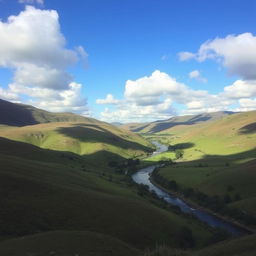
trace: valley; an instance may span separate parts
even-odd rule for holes
[[[72,114],[65,114],[46,113],[39,109],[26,106],[32,116],[37,117],[43,113],[45,117],[32,124],[30,120],[18,124],[15,114],[22,105],[0,101],[10,115],[0,120],[0,159],[1,163],[0,176],[1,207],[0,216],[0,255],[26,255],[30,253],[49,256],[52,251],[57,255],[72,255],[77,254],[93,256],[102,255],[158,255],[156,245],[169,247],[158,249],[167,252],[176,251],[182,255],[203,255],[204,251],[211,250],[212,246],[223,252],[223,243],[231,244],[234,239],[230,233],[207,225],[196,218],[180,211],[179,207],[170,205],[160,198],[146,186],[133,183],[132,175],[141,168],[160,164],[165,165],[152,172],[151,180],[171,193],[181,194],[187,200],[226,216],[230,209],[244,210],[248,215],[230,217],[251,229],[255,228],[254,219],[255,181],[254,176],[255,158],[255,133],[253,122],[256,112],[251,112],[223,115],[217,115],[208,121],[196,122],[192,124],[176,124],[158,132],[135,133],[91,118],[85,118]],[[252,252],[255,248],[252,242],[255,235],[243,235],[238,240],[241,247],[246,245]],[[151,153],[157,149],[151,140],[156,140],[164,144],[165,152]],[[66,246],[57,241],[67,241]],[[231,145],[240,144],[238,148]]]

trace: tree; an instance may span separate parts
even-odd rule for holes
[[[176,151],[175,149],[175,153],[176,159],[179,159],[183,157],[184,153],[185,152],[181,149],[177,149]]]

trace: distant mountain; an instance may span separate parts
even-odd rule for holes
[[[33,107],[33,106],[21,104],[13,103],[0,99],[0,124],[12,126],[21,126],[32,125],[41,123],[58,122],[78,122],[89,121],[93,122],[96,120],[92,118],[88,118],[71,113],[53,113]]]
[[[111,122],[110,124],[114,125],[115,126],[119,126],[124,125],[122,123],[118,122]]]
[[[193,125],[198,123],[212,121],[221,119],[226,116],[234,114],[236,112],[226,111],[222,111],[218,112],[206,113],[195,115],[189,115],[172,117],[172,118],[165,120],[161,120],[149,123],[134,123],[122,125],[121,128],[123,128],[134,132],[147,133],[152,133],[163,132],[163,131],[175,126],[180,125]]]

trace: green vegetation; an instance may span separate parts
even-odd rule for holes
[[[250,235],[252,236],[248,236],[241,238],[228,241],[221,242],[213,246],[211,246],[201,250],[192,252],[190,251],[182,251],[171,248],[169,248],[166,246],[160,246],[153,251],[149,251],[144,254],[144,256],[207,256],[239,256],[253,256],[255,255],[256,247],[255,240],[256,242],[256,235]]]
[[[255,173],[256,160],[255,153],[255,111],[240,114],[220,113],[182,117],[170,120],[155,122],[154,125],[143,124],[141,131],[152,133],[146,136],[160,140],[169,146],[169,151],[146,159],[154,147],[149,141],[139,135],[90,118],[85,118],[69,113],[54,114],[28,106],[0,101],[0,176],[0,241],[0,255],[94,255],[144,255],[150,256],[163,255],[224,255],[230,256],[234,247],[242,255],[249,255],[255,247],[255,236],[241,238],[234,243],[230,240],[205,249],[201,248],[228,238],[223,232],[216,230],[181,212],[179,208],[169,205],[159,198],[144,185],[138,185],[131,182],[130,174],[140,167],[160,163],[166,166],[155,171],[153,177],[160,184],[173,192],[182,194],[188,199],[219,212],[241,220],[253,227],[256,210]],[[245,245],[248,254],[243,254],[242,249]],[[155,245],[160,245],[154,252]],[[229,215],[231,208],[233,215]]]
[[[208,208],[241,221],[248,225],[256,226],[256,206],[255,202],[256,194],[256,175],[254,171],[256,168],[256,132],[255,125],[256,111],[243,113],[234,114],[215,121],[192,125],[184,125],[176,126],[159,133],[159,140],[170,146],[169,151],[163,154],[157,156],[157,159],[148,159],[148,161],[158,161],[167,154],[171,160],[177,162],[174,164],[170,164],[159,170],[157,175],[154,176],[156,181],[172,191],[179,192],[190,200],[194,201]],[[156,138],[158,134],[154,134],[149,136]]]
[[[47,232],[43,233],[10,240],[0,243],[0,255],[11,256],[15,255],[24,256],[32,255],[45,256],[49,255],[62,256],[84,255],[91,256],[130,256],[132,255],[137,256],[139,255],[139,251],[113,237],[93,232],[81,231],[55,231],[53,232]]]

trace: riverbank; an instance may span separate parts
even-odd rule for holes
[[[165,188],[159,184],[155,181],[152,175],[150,175],[150,182],[155,186],[164,191],[171,196],[179,199],[186,203],[186,204],[192,208],[205,212],[212,215],[221,220],[231,224],[244,231],[248,233],[246,234],[254,234],[256,233],[256,229],[249,227],[245,226],[245,225],[240,223],[233,219],[231,219],[222,215],[219,214],[207,208],[201,206],[195,202],[189,199],[185,198],[182,194],[177,192],[173,192]]]

